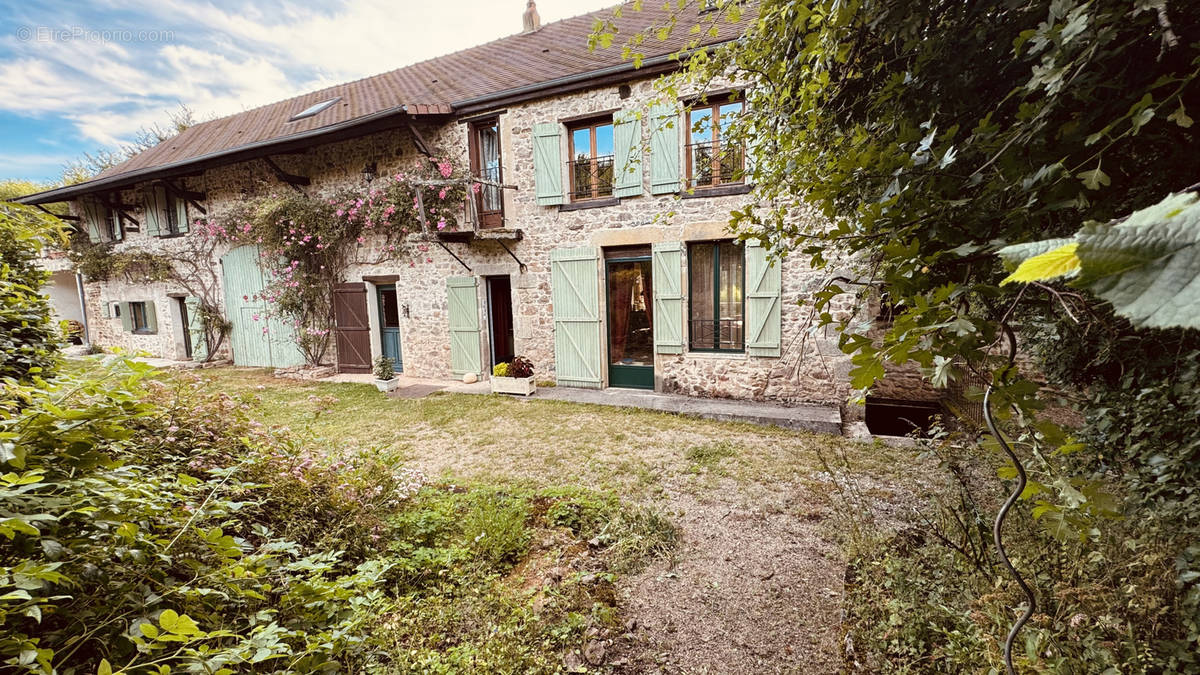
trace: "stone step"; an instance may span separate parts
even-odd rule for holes
[[[720,421],[740,422],[837,435],[842,434],[842,418],[839,408],[833,405],[805,404],[787,405],[765,402],[725,399],[709,399],[676,394],[666,394],[633,389],[611,388],[599,390],[563,387],[539,388],[533,398],[622,407],[647,409]]]

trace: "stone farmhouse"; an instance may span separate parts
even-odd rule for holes
[[[478,179],[477,196],[464,206],[459,228],[413,234],[423,264],[380,253],[378,242],[367,241],[335,293],[336,336],[329,360],[341,372],[369,373],[374,356],[390,355],[404,374],[428,378],[488,377],[492,365],[521,354],[533,363],[539,379],[577,388],[633,387],[711,397],[842,403],[849,393],[848,364],[829,336],[810,334],[801,300],[821,283],[803,260],[772,261],[756,242],[740,243],[728,228],[729,214],[749,201],[752,187],[743,181],[744,151],[721,147],[722,123],[743,107],[737,84],[664,102],[654,88],[655,79],[679,66],[673,55],[691,36],[646,41],[644,61],[636,69],[617,48],[588,50],[587,39],[597,17],[611,18],[611,9],[541,26],[530,1],[524,31],[480,46],[202,123],[85,182],[25,197],[27,205],[67,201],[92,240],[115,242],[115,249],[189,251],[198,220],[268,191],[300,190],[316,195],[392,175],[428,153],[449,153]],[[82,284],[90,341],[178,360],[206,358],[198,332],[195,297],[175,283],[112,279]],[[212,270],[232,332],[218,355],[244,366],[287,367],[301,363],[293,338],[284,324],[261,319],[264,280],[254,246],[239,246],[193,262]],[[648,5],[641,13],[628,8],[615,22],[620,36],[633,35],[667,16]],[[724,25],[711,43],[737,38],[737,26]]]

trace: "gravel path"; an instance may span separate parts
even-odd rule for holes
[[[838,672],[843,562],[838,548],[821,533],[821,512],[812,508],[814,497],[803,487],[792,484],[775,485],[769,490],[746,490],[730,483],[703,495],[673,494],[656,506],[675,512],[674,522],[682,528],[682,541],[673,559],[660,561],[625,583],[624,594],[630,619],[625,636],[616,646],[618,673],[827,673]]]

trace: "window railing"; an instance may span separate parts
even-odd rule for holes
[[[571,183],[570,187],[571,199],[574,201],[604,197],[611,197],[613,193],[614,167],[614,155],[603,156],[575,159],[568,162],[568,169]]]
[[[724,146],[719,142],[710,141],[689,144],[687,147],[689,188],[700,188],[740,182],[744,181],[745,151],[741,145]]]
[[[728,351],[742,351],[744,347],[744,320],[740,319],[698,319],[690,321],[689,343],[692,350]]]

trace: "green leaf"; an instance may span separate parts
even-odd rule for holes
[[[1174,122],[1179,126],[1183,128],[1190,128],[1194,123],[1193,119],[1188,116],[1181,100],[1178,109],[1167,117],[1168,121]]]
[[[147,623],[141,623],[139,626],[140,631],[146,638],[154,639],[158,637],[159,633],[158,629],[153,624]]]
[[[1005,246],[997,252],[1009,269],[1013,270],[1026,260],[1059,248],[1076,241],[1072,238],[1058,238]]]
[[[159,625],[170,634],[181,636],[203,635],[195,621],[186,615],[179,615],[173,610],[167,609],[159,616]]]
[[[1079,242],[1076,254],[1081,264],[1080,273],[1074,285],[1087,288],[1112,304],[1117,313],[1128,318],[1137,326],[1162,328],[1169,327],[1200,328],[1200,204],[1195,193],[1172,194],[1156,205],[1135,212],[1118,224],[1088,224],[1076,235]]]
[[[1107,186],[1111,184],[1111,178],[1099,168],[1078,173],[1077,175],[1082,181],[1085,187],[1090,190],[1098,190],[1103,186]]]
[[[111,664],[107,660],[102,658],[98,666],[97,675],[112,675],[113,672]]]
[[[1079,272],[1080,266],[1080,260],[1075,253],[1080,244],[1072,242],[1028,259],[1021,263],[1013,273],[1001,281],[1001,286],[1013,282],[1023,282],[1044,281],[1073,276]]]

